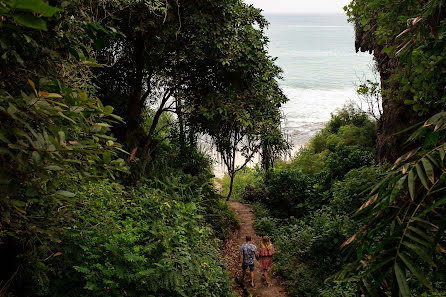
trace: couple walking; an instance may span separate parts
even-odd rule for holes
[[[261,245],[259,249],[253,244],[251,242],[251,236],[246,236],[246,242],[240,248],[239,262],[242,257],[242,276],[241,280],[243,281],[245,274],[247,268],[249,267],[251,279],[251,286],[254,287],[254,257],[258,259],[263,270],[263,275],[265,279],[266,285],[269,286],[268,271],[272,264],[272,256],[274,253],[274,248],[268,236],[263,236]]]

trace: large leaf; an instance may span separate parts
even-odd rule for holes
[[[421,161],[425,170],[426,174],[428,179],[433,183],[435,182],[434,172],[433,167],[430,161],[426,158],[422,158]]]
[[[408,177],[408,183],[409,193],[412,200],[416,199],[415,198],[416,193],[415,192],[415,184],[416,174],[414,170],[413,169],[409,172]]]
[[[407,283],[405,274],[401,269],[397,263],[395,263],[394,268],[395,274],[400,292],[403,297],[409,297],[410,295],[410,293],[409,288]]]
[[[393,189],[390,196],[390,201],[393,201],[395,199],[397,195],[401,190],[407,178],[407,175],[404,175],[397,183]]]
[[[70,198],[75,196],[75,194],[71,192],[63,190],[60,190],[55,193],[57,194],[65,197],[69,197]]]
[[[413,226],[409,226],[408,229],[418,234],[418,235],[422,237],[429,242],[432,241],[432,238],[425,232],[419,228],[416,227],[412,225]]]
[[[47,29],[46,22],[38,17],[35,16],[30,14],[20,14],[14,16],[15,21],[19,24],[24,26],[27,27],[35,29],[47,31]]]
[[[41,14],[42,16],[46,17],[50,17],[52,16],[59,11],[61,11],[61,9],[54,7],[51,6],[41,0],[16,0],[14,5],[13,5],[16,9],[20,9],[29,10],[35,13]]]
[[[426,175],[422,167],[418,162],[416,165],[416,170],[419,177],[423,185],[426,189],[429,189],[429,185],[427,180]]]

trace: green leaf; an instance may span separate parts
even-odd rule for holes
[[[432,266],[436,267],[436,265],[433,261],[432,257],[430,257],[430,254],[428,250],[418,245],[414,244],[404,241],[402,244],[414,252],[424,261]]]
[[[14,18],[17,23],[23,26],[39,30],[42,30],[47,31],[47,27],[45,21],[33,15],[25,14],[27,15],[21,14],[23,15],[15,15]]]
[[[86,92],[80,91],[79,94],[80,99],[83,101],[87,100],[88,98],[88,94]]]
[[[70,198],[75,196],[75,194],[71,192],[63,190],[60,190],[55,193],[57,194],[65,197],[69,197]]]
[[[388,258],[387,259],[383,261],[378,264],[371,266],[369,270],[367,270],[368,275],[369,274],[372,273],[377,270],[379,269],[391,261],[394,260],[393,254],[392,257]]]
[[[76,124],[76,121],[75,121],[67,116],[61,112],[59,110],[58,115],[59,115],[64,118],[70,121],[75,124]]]
[[[423,169],[420,164],[421,163],[417,163],[416,166],[416,170],[419,177],[423,185],[426,189],[429,189],[429,185],[427,180],[426,175]]]
[[[443,161],[445,157],[445,152],[444,148],[441,148],[441,146],[438,150],[438,151],[440,155],[441,160]]]
[[[103,159],[106,164],[110,163],[111,161],[111,154],[109,153],[104,153],[103,155]]]
[[[52,16],[59,11],[61,11],[61,9],[48,5],[48,4],[41,0],[16,0],[14,5],[16,9],[20,9],[29,10],[35,13],[38,13],[45,17],[50,17]]]
[[[44,168],[48,170],[55,171],[60,171],[64,169],[59,166],[55,165],[49,165],[44,167]]]
[[[33,151],[32,156],[33,162],[34,160],[35,165],[38,165],[39,164],[41,159],[40,155],[37,151]]]
[[[408,177],[408,183],[409,193],[412,200],[416,199],[415,198],[416,193],[415,190],[415,183],[416,175],[414,170],[413,169],[409,172]]]
[[[404,175],[397,183],[393,189],[390,196],[390,201],[392,201],[394,200],[396,196],[400,191],[403,186],[403,185],[407,178],[407,175]]]
[[[432,153],[430,154],[428,154],[427,157],[432,163],[433,164],[435,165],[433,166],[440,167],[440,163],[435,159]]]
[[[398,285],[400,292],[403,297],[409,297],[410,295],[410,293],[407,282],[406,283],[406,278],[405,274],[401,269],[397,263],[395,263],[394,268],[395,273]]]
[[[422,230],[412,225],[413,226],[409,226],[408,229],[416,233],[420,236],[422,237],[429,242],[432,241],[432,238],[428,235]]]
[[[113,111],[114,110],[112,106],[108,105],[104,107],[104,113],[107,114],[111,114]]]
[[[431,288],[427,280],[424,276],[423,273],[418,270],[414,264],[410,261],[409,256],[409,255],[401,253],[399,253],[399,256],[400,258],[409,269],[417,278],[422,284],[429,288]]]
[[[18,111],[14,104],[12,104],[10,103],[8,108],[7,109],[7,113],[11,115],[14,115]]]
[[[430,245],[429,242],[426,241],[416,236],[415,235],[408,232],[404,235],[414,241],[423,245],[427,247],[431,246]]]
[[[434,171],[431,162],[426,158],[422,158],[421,161],[425,170],[427,177],[432,183],[435,183]]]

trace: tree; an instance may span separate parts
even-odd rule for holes
[[[269,57],[265,48],[267,41],[263,31],[266,23],[259,10],[238,1],[227,0],[215,1],[202,0],[194,2],[167,1],[164,6],[160,5],[151,10],[142,2],[135,3],[117,11],[119,7],[112,8],[118,12],[113,16],[118,19],[117,27],[125,34],[120,35],[100,52],[101,62],[111,66],[99,69],[97,82],[102,100],[117,107],[117,113],[127,120],[127,125],[117,131],[118,137],[124,141],[129,150],[137,150],[143,162],[147,163],[155,158],[154,152],[160,140],[156,137],[160,116],[166,112],[176,113],[181,143],[185,146],[186,132],[191,144],[198,133],[204,133],[210,135],[215,139],[226,136],[219,132],[227,130],[227,122],[238,122],[238,131],[230,130],[236,134],[249,135],[244,126],[263,120],[264,133],[268,132],[266,118],[272,118],[269,122],[277,126],[281,117],[277,116],[279,105],[286,100],[277,84],[280,72],[273,59]],[[149,127],[143,127],[141,115],[144,108],[155,108]]]

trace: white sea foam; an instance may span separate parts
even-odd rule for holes
[[[322,129],[326,122],[330,120],[332,113],[341,108],[348,102],[357,100],[356,92],[354,88],[346,89],[333,89],[329,90],[311,89],[296,88],[285,86],[282,89],[290,100],[281,108],[285,118],[282,125],[284,130],[289,137],[289,139],[294,145],[294,150],[305,144],[313,135]]]

